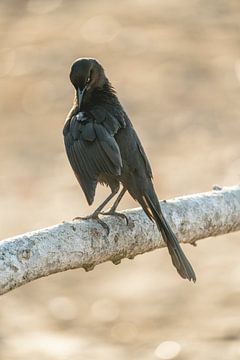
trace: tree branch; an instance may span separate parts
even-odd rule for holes
[[[96,265],[110,260],[115,264],[119,264],[122,258],[133,259],[136,255],[164,247],[165,245],[156,227],[146,216],[141,209],[133,209],[124,212],[130,221],[127,227],[125,220],[109,216],[104,218],[110,229],[109,235],[95,220],[67,222],[51,227],[17,236],[0,242],[0,295],[31,281],[55,273],[76,268],[83,268],[87,271],[92,270]],[[181,197],[165,202],[161,202],[162,209],[179,240],[184,243],[195,244],[196,240],[240,230],[240,187],[216,188],[211,192]]]

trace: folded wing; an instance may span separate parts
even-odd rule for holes
[[[123,125],[114,117],[106,111],[105,111],[98,108],[90,113],[83,117],[76,115],[66,121],[63,131],[64,139],[67,155],[74,172],[84,192],[89,204],[92,204],[94,197],[99,175],[107,174],[108,175],[121,175],[122,160],[119,148],[114,136],[119,131]]]

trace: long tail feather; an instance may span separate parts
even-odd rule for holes
[[[190,263],[184,253],[175,235],[165,219],[162,213],[158,200],[154,201],[147,195],[145,195],[144,198],[148,206],[147,212],[151,211],[151,214],[147,214],[150,218],[154,218],[157,226],[162,235],[165,242],[168,248],[173,264],[182,278],[187,279],[194,282],[196,281],[196,276],[192,267]]]

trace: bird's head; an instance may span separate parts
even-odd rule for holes
[[[80,58],[73,62],[70,73],[70,79],[76,91],[77,104],[80,112],[81,104],[83,100],[83,96],[89,95],[94,89],[103,87],[107,80],[104,73],[104,69],[102,67],[95,59],[89,58]]]

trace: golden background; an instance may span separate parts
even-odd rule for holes
[[[78,57],[96,57],[103,65],[142,141],[152,165],[156,190],[162,199],[187,194],[211,190],[212,185],[237,185],[240,178],[240,3],[236,0],[128,0],[115,1],[39,0],[1,0],[0,5],[0,120],[0,164],[0,220],[1,238],[51,225],[91,212],[68,163],[63,146],[62,129],[66,115],[72,103],[73,90],[68,77],[70,65]],[[119,267],[109,263],[99,266],[92,272],[86,273],[82,270],[69,271],[36,281],[3,296],[0,301],[0,358],[4,360],[77,360],[82,359],[121,360],[151,360],[158,359],[197,360],[204,359],[231,360],[240,359],[240,286],[239,233],[200,241],[197,248],[183,246],[194,267],[199,281],[194,285],[180,279],[173,268],[167,250],[162,250],[137,257],[134,261],[124,260]],[[127,195],[121,203],[121,209],[138,206]],[[99,187],[94,208],[110,190]]]

